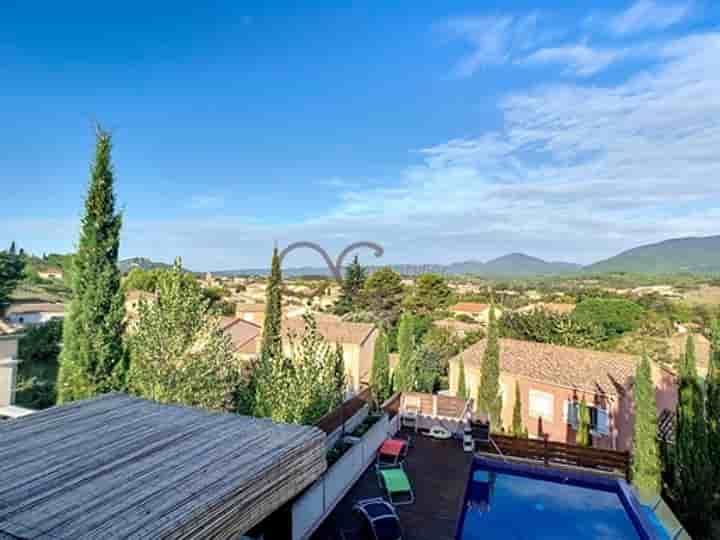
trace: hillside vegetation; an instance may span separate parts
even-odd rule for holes
[[[597,273],[612,272],[665,273],[691,272],[696,273],[711,273],[720,272],[720,235],[716,236],[672,239],[661,242],[637,247],[621,253],[615,256],[588,266],[584,270]]]

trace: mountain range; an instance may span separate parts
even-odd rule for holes
[[[512,253],[485,262],[473,260],[443,264],[409,264],[389,265],[397,272],[410,276],[430,272],[435,272],[451,275],[471,274],[490,277],[515,277],[588,273],[628,272],[637,273],[711,273],[720,272],[720,235],[715,236],[678,238],[641,246],[625,251],[607,259],[585,266],[568,262],[548,261],[521,253]],[[283,269],[283,273],[288,276],[313,275],[328,276],[330,271],[325,267],[298,267]],[[134,267],[149,268],[168,267],[163,263],[156,263],[144,257],[120,261],[121,269]],[[266,275],[269,270],[256,268],[212,272],[219,276]],[[368,266],[370,273],[385,265]]]

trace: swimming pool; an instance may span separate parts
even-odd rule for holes
[[[527,539],[550,540],[611,540],[669,540],[669,537],[650,510],[641,506],[625,481],[566,471],[553,470],[524,464],[509,463],[482,457],[475,457],[472,465],[456,534],[456,540],[523,540]]]

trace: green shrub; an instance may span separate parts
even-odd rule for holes
[[[642,322],[645,312],[644,308],[633,301],[615,298],[592,298],[581,301],[575,308],[573,317],[577,322],[595,324],[601,327],[606,338],[612,338],[637,329]]]

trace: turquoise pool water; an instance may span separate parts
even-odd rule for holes
[[[459,526],[458,540],[577,540],[581,539],[596,540],[637,540],[642,538],[617,493],[521,476],[504,474],[475,469],[468,486],[462,520]]]

